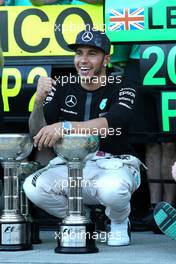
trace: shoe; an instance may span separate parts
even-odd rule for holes
[[[109,234],[108,235],[108,239],[107,244],[110,246],[122,246],[129,245],[130,243],[131,237],[130,230],[130,226],[129,219],[127,218],[121,223],[117,223],[113,221],[111,221],[111,230]]]
[[[165,202],[161,202],[157,204],[154,210],[154,218],[157,225],[162,232],[167,235],[172,239],[176,240],[176,209],[173,208],[169,203]]]

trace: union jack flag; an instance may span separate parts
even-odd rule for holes
[[[111,9],[110,14],[110,20],[109,29],[110,31],[123,30],[143,30],[144,28],[144,8],[122,8],[124,9],[120,9],[114,10],[116,9]]]

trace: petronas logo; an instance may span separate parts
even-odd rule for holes
[[[101,103],[100,103],[99,107],[102,111],[106,106],[106,104],[108,99],[102,99]]]

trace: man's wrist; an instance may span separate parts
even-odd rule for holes
[[[68,134],[71,133],[72,129],[72,123],[69,121],[65,121],[63,122],[62,123],[62,130],[64,134]]]
[[[36,106],[43,106],[43,102],[40,100],[35,100],[34,103]]]

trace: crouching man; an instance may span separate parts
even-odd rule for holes
[[[103,204],[106,208],[105,212],[111,221],[111,234],[108,239],[107,243],[111,246],[121,246],[130,244],[129,220],[131,195],[140,186],[140,162],[134,155],[127,133],[132,118],[136,93],[135,88],[121,86],[117,77],[107,76],[106,67],[110,60],[110,41],[104,32],[93,30],[89,31],[83,31],[78,34],[74,44],[69,44],[68,47],[75,52],[74,63],[78,74],[73,81],[70,76],[65,76],[63,84],[61,76],[55,81],[50,78],[42,77],[38,80],[37,93],[34,108],[29,120],[30,133],[34,136],[34,145],[40,150],[46,147],[52,147],[58,139],[64,136],[64,133],[80,132],[81,130],[88,131],[93,134],[96,130],[101,137],[99,150],[92,159],[87,162],[83,172],[85,180],[91,183],[83,188],[83,196],[85,204]],[[29,199],[35,204],[50,214],[60,218],[66,216],[67,204],[68,186],[62,183],[67,181],[67,167],[57,158],[51,161],[47,167],[28,177],[24,184],[24,189]]]

